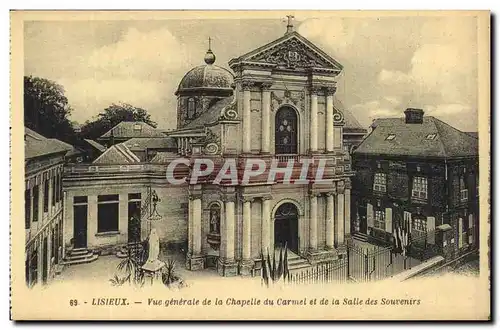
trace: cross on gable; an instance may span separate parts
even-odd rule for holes
[[[287,18],[287,33],[289,33],[293,31],[293,27],[292,20],[294,17],[293,15],[288,15],[286,16]]]

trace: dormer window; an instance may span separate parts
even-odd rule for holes
[[[435,134],[428,134],[426,137],[427,140],[433,140],[435,139],[437,135]]]
[[[135,132],[136,131],[140,131],[142,130],[142,126],[139,124],[134,124],[133,128]]]
[[[386,138],[387,141],[391,141],[395,139],[396,135],[394,134],[389,134]]]

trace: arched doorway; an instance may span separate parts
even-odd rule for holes
[[[286,242],[287,248],[294,252],[298,254],[298,219],[299,215],[297,207],[292,203],[284,203],[277,209],[275,214],[274,221],[274,242],[275,248],[284,247]]]
[[[288,106],[283,106],[277,111],[275,119],[275,154],[281,155],[292,154],[297,154],[298,150],[298,119],[296,111],[292,107]]]

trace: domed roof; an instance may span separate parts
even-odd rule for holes
[[[216,58],[212,51],[209,48],[204,58],[206,64],[195,67],[186,73],[180,83],[176,94],[183,91],[188,91],[199,89],[211,89],[232,90],[232,85],[234,80],[234,76],[229,70],[213,64]]]

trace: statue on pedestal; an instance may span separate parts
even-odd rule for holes
[[[145,272],[152,277],[152,282],[156,278],[158,278],[161,273],[161,269],[165,266],[165,262],[158,260],[160,250],[159,245],[159,237],[157,233],[155,227],[151,231],[149,238],[149,249],[148,258],[146,262],[142,267]]]

